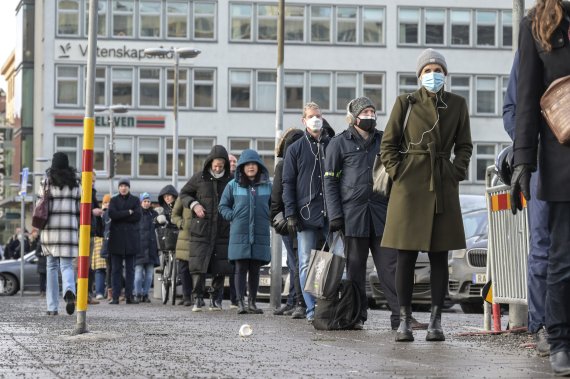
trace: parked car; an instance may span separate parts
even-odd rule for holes
[[[466,234],[466,249],[455,250],[451,252],[451,257],[449,261],[449,295],[451,300],[460,305],[464,313],[483,313],[483,301],[481,295],[481,290],[487,281],[486,275],[486,271],[488,244],[488,219],[486,210],[479,210],[464,214],[463,218]]]
[[[416,311],[429,311],[431,304],[431,298],[430,275],[431,271],[428,254],[424,252],[420,252],[416,262],[412,300],[412,305]],[[464,216],[464,224],[466,235],[474,235],[477,231],[470,219],[465,220],[465,215],[477,210],[485,212],[486,206],[486,200],[484,195],[460,195],[460,202],[462,213]],[[387,304],[382,290],[380,286],[378,275],[374,268],[368,276],[373,298],[372,302],[374,306]],[[453,305],[453,301],[449,295],[444,303],[446,307]]]
[[[0,261],[0,294],[11,296],[16,294],[20,290],[21,276],[21,259]],[[24,257],[24,291],[39,291],[40,280],[37,271],[37,257],[35,256],[35,252],[29,252]]]

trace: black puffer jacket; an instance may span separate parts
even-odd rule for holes
[[[192,208],[199,203],[205,210],[205,218],[200,218],[192,211],[190,226],[190,242],[189,269],[191,273],[198,273],[229,274],[233,273],[233,269],[228,260],[229,223],[218,214],[218,207],[223,191],[230,179],[230,167],[227,150],[222,146],[217,144],[212,149],[205,162],[203,171],[195,173],[180,192],[180,199],[185,208]],[[212,161],[217,158],[225,159],[224,172],[223,177],[215,178],[210,172]]]
[[[135,265],[141,265],[152,264],[156,267],[160,264],[159,259],[154,220],[157,216],[157,212],[150,208],[141,210],[142,215],[139,223],[140,243],[140,248],[136,255]]]

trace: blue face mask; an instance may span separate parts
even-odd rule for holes
[[[445,77],[443,73],[435,72],[431,72],[423,75],[421,81],[422,81],[422,85],[427,90],[433,93],[437,93],[443,86],[445,82]]]

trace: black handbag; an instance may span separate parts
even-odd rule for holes
[[[318,299],[329,299],[338,295],[338,289],[344,270],[346,262],[345,256],[335,255],[332,251],[325,251],[324,247],[319,250],[313,249],[311,253],[306,281],[304,288],[305,292],[309,293]],[[341,233],[338,233],[333,240],[331,250],[336,246]]]
[[[33,211],[32,224],[33,227],[42,230],[46,225],[48,221],[49,217],[49,181],[47,177],[46,178],[43,185],[43,197],[39,199]]]
[[[390,195],[392,184],[392,180],[389,175],[386,171],[385,167],[380,158],[380,154],[377,154],[374,162],[373,171],[373,191],[377,193],[386,198],[388,198]],[[404,121],[402,135],[400,141],[400,146],[403,139],[405,129],[406,129],[409,117],[412,107],[413,103],[410,99],[410,96],[408,96],[408,100],[409,104]]]

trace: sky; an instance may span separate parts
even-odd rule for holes
[[[0,0],[0,68],[4,64],[10,53],[15,48],[14,39],[10,37],[15,29],[16,25],[15,20],[15,10],[18,4],[19,0]],[[3,76],[0,75],[0,88],[6,90],[6,83]]]

